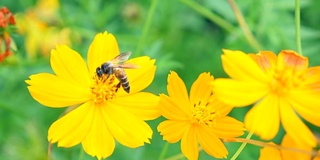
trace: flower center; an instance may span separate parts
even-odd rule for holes
[[[276,69],[273,75],[272,87],[272,91],[276,94],[280,96],[283,96],[287,94],[288,92],[289,91],[302,85],[302,84],[305,79],[303,72],[294,70],[294,68],[290,67],[286,67],[282,69],[281,70],[277,69]]]
[[[119,82],[115,76],[114,75],[110,75],[108,79],[106,74],[101,77],[99,77],[95,75],[93,78],[93,85],[91,86],[91,90],[93,97],[93,101],[96,103],[101,103],[114,98],[115,96],[116,98],[116,94],[120,86]]]
[[[193,121],[191,122],[199,124],[204,124],[210,126],[214,125],[215,121],[216,113],[211,104],[210,106],[209,103],[205,101],[201,100],[199,100],[199,102],[194,104],[193,113]]]

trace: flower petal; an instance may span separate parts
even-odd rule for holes
[[[200,99],[204,99],[209,97],[212,93],[212,86],[211,82],[213,82],[213,76],[210,75],[210,73],[204,73],[200,74],[196,81],[193,84],[190,91],[190,103],[193,104],[198,103]]]
[[[91,127],[85,138],[82,143],[83,148],[86,153],[94,157],[95,156],[99,159],[108,157],[109,156],[113,153],[115,146],[115,141],[113,136],[112,136],[104,118],[103,109],[101,109],[105,106],[101,106],[93,105],[92,107],[91,105],[91,110],[95,110],[94,111],[92,115],[92,120]]]
[[[85,137],[89,131],[94,117],[94,109],[91,108],[95,106],[92,103],[88,102],[76,108],[62,117],[60,118],[51,125],[48,132],[48,140],[51,144],[52,143],[58,142],[58,146],[61,147],[71,147],[80,143]]]
[[[308,58],[306,57],[304,57],[291,50],[283,50],[279,53],[278,58],[278,60],[277,65],[278,69],[283,70],[284,67],[292,67],[297,71],[302,71],[307,69],[308,67]]]
[[[88,101],[91,97],[91,93],[89,88],[83,88],[83,86],[77,84],[51,74],[45,73],[39,73],[41,74],[30,75],[30,80],[26,80],[26,83],[29,84],[28,89],[32,97],[37,101],[42,104],[46,106],[53,107],[62,107],[74,105],[82,103]]]
[[[245,125],[247,129],[251,132],[253,132],[260,136],[262,139],[269,140],[275,137],[279,130],[280,123],[279,108],[279,101],[277,96],[272,94],[266,96],[262,101],[257,104],[249,111],[245,117]]]
[[[160,97],[159,110],[162,116],[163,116],[168,119],[175,120],[188,120],[191,115],[192,117],[192,112],[186,112],[186,109],[184,109],[188,106],[184,106],[174,99],[163,94],[160,94]]]
[[[227,158],[228,152],[227,148],[224,145],[218,137],[214,134],[214,130],[206,126],[199,126],[197,132],[197,136],[199,140],[201,146],[205,152],[212,156],[216,158]]]
[[[280,152],[277,148],[276,150],[276,147],[265,147],[260,150],[260,155],[259,160],[283,160]],[[270,144],[277,146],[274,143],[270,142],[271,143],[267,143],[269,144],[272,145]]]
[[[158,108],[159,101],[159,97],[153,94],[145,92],[138,92],[140,93],[131,94],[127,96],[120,97],[112,100],[110,102],[134,114],[143,120],[151,120],[159,117],[160,116],[160,112]]]
[[[198,138],[197,140],[196,126],[191,126],[184,134],[181,141],[181,149],[183,154],[189,159],[193,160],[197,160],[199,155]]]
[[[302,121],[296,114],[290,105],[290,104],[280,101],[280,113],[282,124],[285,130],[289,136],[293,138],[296,142],[307,144],[309,146],[315,147],[316,145],[316,139],[310,130]]]
[[[303,151],[309,152],[312,151],[312,147],[308,146],[307,146],[304,144],[300,144],[295,142],[294,139],[287,134],[283,137],[281,145],[282,147],[293,148]],[[284,150],[286,149],[282,150],[281,151],[281,152],[283,159],[292,160],[311,160],[311,156],[310,154],[306,154],[289,150]]]
[[[148,124],[142,120],[138,117],[131,113],[118,106],[114,105],[111,103],[107,103],[102,107],[103,115],[103,116],[108,127],[111,133],[116,140],[123,145],[131,148],[135,148],[141,146],[143,146],[145,142],[150,144],[149,140],[152,136],[152,131]]]
[[[218,99],[219,99],[227,104],[240,107],[241,106],[246,106],[256,102],[266,95],[268,92],[269,94],[269,86],[261,83],[249,82],[242,82],[229,79],[221,78],[214,80],[214,92]]]
[[[103,32],[105,33],[100,33],[96,35],[94,39],[89,48],[87,57],[88,61],[88,65],[89,69],[91,75],[94,75],[96,71],[96,68],[101,66],[102,64],[115,58],[120,52],[119,50],[117,41],[113,35],[107,32]]]
[[[260,67],[265,72],[268,74],[268,73],[273,72],[276,67],[277,63],[277,57],[273,52],[269,51],[261,51],[257,54],[248,54]]]
[[[199,126],[196,133],[200,143],[205,152],[212,156],[216,158],[227,158],[228,152],[226,148],[219,138],[214,134],[213,130],[206,126]]]
[[[71,81],[72,83],[76,83],[84,87],[90,87],[91,80],[90,77],[86,64],[82,57],[75,51],[64,45],[60,45],[62,46],[56,46],[57,49],[51,51],[51,59],[50,57],[51,66],[56,75],[61,78]]]
[[[215,124],[213,128],[213,133],[214,133],[220,138],[224,138],[235,137],[243,135],[245,130],[244,125],[243,123],[231,117],[226,116],[226,117],[221,118],[217,118],[215,121]]]
[[[165,140],[169,142],[170,143],[175,143],[182,139],[182,137],[186,131],[187,130],[189,129],[191,125],[190,125],[189,121],[183,121],[169,120],[165,120],[159,124],[157,128],[160,133],[163,137],[163,140]],[[177,129],[178,128],[180,129]]]
[[[255,82],[266,83],[270,80],[269,79],[256,62],[246,54],[241,51],[240,51],[223,50],[224,54],[221,56],[222,60],[223,67],[225,71],[231,78],[242,81],[242,80],[246,81]]]
[[[301,90],[297,91],[298,90],[290,92],[290,103],[292,106],[297,112],[300,115],[306,120],[311,123],[317,126],[320,126],[320,102],[319,104],[320,95],[317,94],[319,93],[310,92],[307,90],[303,91]]]
[[[191,107],[189,104],[189,99],[187,90],[185,85],[183,81],[178,75],[176,72],[172,71],[170,71],[170,73],[168,76],[168,80],[167,90],[170,97],[170,98],[174,99],[174,101],[178,102],[179,105],[183,107],[179,107],[185,112],[183,113],[191,113]]]
[[[150,58],[146,56],[144,56],[142,57],[134,58],[127,61],[127,63],[133,64],[139,66],[139,68],[131,69],[125,69],[125,71],[127,75],[128,80],[130,84],[130,93],[135,93],[140,91],[144,89],[149,86],[152,82],[154,78],[156,69],[155,64],[154,66],[155,60],[153,59],[154,60],[150,60]],[[119,95],[126,95],[128,94],[123,91],[123,93]]]

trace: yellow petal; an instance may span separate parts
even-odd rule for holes
[[[165,120],[159,124],[157,128],[160,133],[163,137],[163,140],[167,140],[170,143],[175,143],[182,139],[183,134],[189,129],[191,125],[190,125],[189,121],[183,121],[169,120]],[[177,129],[178,128],[180,129]]]
[[[135,93],[140,91],[144,89],[149,86],[152,82],[154,78],[156,69],[155,64],[154,66],[155,60],[153,59],[154,60],[150,60],[150,58],[146,56],[141,57],[135,58],[134,58],[127,61],[127,63],[134,64],[138,66],[139,66],[139,68],[133,69],[125,69],[125,71],[127,75],[128,80],[130,84],[130,93]]]
[[[320,104],[319,102],[320,96],[318,93],[314,92],[310,92],[310,90],[294,90],[296,91],[291,91],[289,95],[290,97],[290,103],[292,106],[298,113],[300,115],[306,120],[311,123],[317,126],[320,126]]]
[[[300,144],[295,142],[294,139],[287,134],[283,137],[283,139],[281,145],[283,147],[291,148],[295,148],[295,149],[304,151],[309,152],[311,152],[313,147],[307,146],[304,144]],[[287,150],[283,149],[285,150],[281,150],[282,155],[283,159],[292,160],[311,160],[311,156],[310,154],[306,154],[298,152]]]
[[[279,108],[279,101],[277,96],[275,95],[269,94],[271,95],[266,96],[262,101],[257,104],[249,111],[245,117],[245,125],[247,129],[251,132],[253,132],[260,136],[262,139],[269,140],[275,137],[279,130],[280,121]]]
[[[26,80],[26,83],[29,84],[28,89],[32,97],[37,101],[42,104],[46,106],[53,107],[62,107],[74,105],[82,103],[88,101],[91,97],[91,93],[89,88],[83,88],[83,86],[82,86],[51,74],[45,73],[39,73],[41,74],[37,74],[30,76],[30,80]]]
[[[224,54],[221,56],[222,60],[223,67],[225,71],[231,78],[242,81],[242,80],[246,81],[262,83],[267,83],[269,78],[267,76],[262,70],[256,62],[246,54],[241,51],[240,51],[223,50]]]
[[[296,114],[290,105],[290,104],[280,101],[280,109],[281,121],[284,128],[288,135],[293,138],[296,142],[303,143],[309,146],[315,147],[316,145],[316,140],[314,136],[310,130],[302,121]]]
[[[114,138],[110,132],[110,128],[106,125],[106,122],[104,118],[103,109],[101,109],[105,106],[99,106],[95,105],[97,106],[91,106],[91,110],[94,110],[93,114],[91,115],[92,119],[92,121],[90,129],[82,143],[83,148],[86,153],[94,157],[95,156],[99,159],[108,157],[109,156],[113,153],[115,146],[115,142]],[[78,117],[81,118],[83,117]]]
[[[171,98],[180,103],[179,104],[179,105],[184,107],[181,107],[182,111],[183,109],[185,113],[191,113],[191,107],[189,104],[189,99],[187,90],[185,85],[183,81],[178,75],[176,72],[173,71],[172,70],[168,76],[168,81],[167,90],[170,97]]]
[[[191,126],[184,134],[181,141],[181,148],[182,152],[188,159],[193,160],[197,160],[199,155],[198,139],[197,139],[195,127],[193,126]]]
[[[265,147],[260,150],[260,155],[259,160],[283,160],[281,156],[281,154],[279,150],[274,147]],[[271,144],[275,145],[274,143],[269,143],[267,144]]]
[[[187,112],[185,111],[187,107],[188,106],[184,106],[177,101],[172,98],[167,96],[163,94],[160,94],[160,97],[159,110],[162,116],[163,116],[168,119],[175,120],[187,120],[192,116],[192,112]]]
[[[51,51],[51,59],[50,57],[51,66],[56,75],[61,78],[71,81],[72,83],[76,83],[84,87],[90,87],[91,79],[85,62],[79,54],[65,45],[60,45],[62,46],[56,46],[57,49]]]
[[[199,126],[197,130],[197,136],[199,139],[200,144],[206,153],[216,158],[227,158],[228,152],[226,148],[219,138],[214,134],[213,129],[211,129],[206,126]]]
[[[159,97],[153,94],[145,92],[138,92],[140,93],[131,94],[127,96],[121,97],[119,97],[115,99],[110,100],[110,103],[112,103],[134,114],[143,120],[151,120],[159,117],[160,116],[160,112],[158,108],[159,101]]]
[[[200,74],[196,81],[193,84],[190,91],[190,103],[193,104],[198,103],[199,101],[199,100],[208,98],[212,93],[212,86],[211,82],[213,81],[213,76],[210,75],[210,73],[204,73]]]
[[[231,105],[227,105],[227,104],[219,100],[216,95],[214,95],[210,97],[210,101],[211,101],[209,105],[207,106],[212,106],[212,107],[216,112],[219,116],[223,117],[229,114],[230,112],[233,108]]]
[[[235,137],[240,136],[244,134],[244,124],[241,122],[231,117],[230,117],[226,116],[228,117],[218,118],[215,120],[215,124],[213,127],[213,132],[220,138],[224,138]]]
[[[80,143],[85,137],[89,131],[90,129],[95,111],[96,110],[92,108],[96,106],[92,104],[93,103],[87,102],[68,113],[53,123],[50,127],[48,133],[48,141],[52,143],[54,143],[58,142],[58,146],[61,147],[71,147]]]
[[[246,106],[252,104],[256,102],[262,98],[268,93],[269,93],[269,86],[261,83],[247,82],[242,82],[229,79],[220,78],[218,79],[217,79],[213,82],[214,86],[214,92],[218,99],[227,104],[240,107],[241,106]]]
[[[278,58],[277,66],[281,70],[285,67],[294,67],[296,71],[304,70],[308,68],[308,58],[306,57],[304,57],[291,50],[283,50],[279,53]]]
[[[120,52],[119,50],[117,41],[113,35],[105,31],[104,33],[100,33],[96,35],[94,39],[89,48],[87,57],[88,61],[88,65],[89,69],[91,75],[94,75],[97,67],[98,67],[102,66],[100,65],[115,58]]]
[[[257,54],[247,54],[256,62],[257,62],[261,69],[262,69],[266,72],[271,71],[275,69],[277,64],[277,57],[273,52],[269,51],[261,51]]]
[[[118,106],[108,103],[102,107],[103,115],[105,122],[107,125],[111,133],[116,140],[123,145],[131,148],[135,148],[144,145],[144,143],[150,143],[149,140],[152,136],[152,131],[148,124],[142,120],[140,118]]]

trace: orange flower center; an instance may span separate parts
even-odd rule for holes
[[[192,122],[198,124],[204,124],[210,126],[212,126],[214,122],[216,116],[216,112],[215,111],[209,103],[205,101],[200,100],[199,102],[194,104],[193,113],[193,118]]]
[[[120,86],[119,82],[118,81],[114,75],[110,75],[108,79],[106,75],[104,75],[101,77],[99,77],[95,75],[93,78],[94,82],[91,88],[91,90],[93,97],[93,101],[96,103],[101,103],[114,98],[115,96],[116,98],[116,94]]]
[[[302,72],[296,71],[294,68],[290,67],[284,67],[282,70],[276,69],[273,75],[273,80],[271,84],[272,89],[273,93],[278,94],[276,95],[282,96],[286,95],[288,92],[289,91],[300,86],[305,79],[304,73],[303,75]]]

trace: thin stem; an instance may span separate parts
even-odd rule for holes
[[[49,142],[48,147],[47,156],[47,160],[50,160],[51,158],[52,145],[53,144]]]
[[[311,151],[303,150],[295,148],[284,147],[274,144],[272,144],[255,140],[250,139],[238,138],[232,138],[228,139],[223,139],[224,142],[238,142],[247,143],[258,146],[263,147],[270,147],[275,148],[279,150],[286,150],[294,152],[302,153],[303,154],[307,154],[313,156],[319,156],[318,152],[316,151]]]
[[[246,146],[247,142],[243,142],[236,152],[232,157],[230,160],[235,160],[240,154],[244,148]],[[249,132],[249,133],[245,139],[248,140],[252,137],[253,133],[254,132]]]
[[[192,0],[180,0],[180,1],[194,10],[203,16],[207,18],[228,32],[233,33],[231,32],[235,30],[234,27],[234,26],[227,21],[215,14],[211,12],[211,11],[195,2]]]
[[[261,50],[261,46],[260,45],[253,35],[248,26],[240,10],[236,4],[234,0],[228,0],[228,2],[230,5],[233,11],[240,26],[240,27],[244,33],[246,39],[253,49],[258,50],[256,51]]]
[[[166,142],[160,154],[159,159],[159,160],[163,160],[166,154],[169,147],[169,144],[170,143]]]
[[[304,55],[302,53],[301,40],[301,36],[300,21],[300,0],[295,0],[295,20],[296,36],[296,40],[297,50],[300,55]]]
[[[142,53],[141,52],[149,31],[151,26],[152,19],[154,15],[156,7],[157,1],[158,0],[152,0],[151,5],[149,9],[146,21],[143,28],[142,35],[135,51],[136,54],[138,55],[142,55]]]

